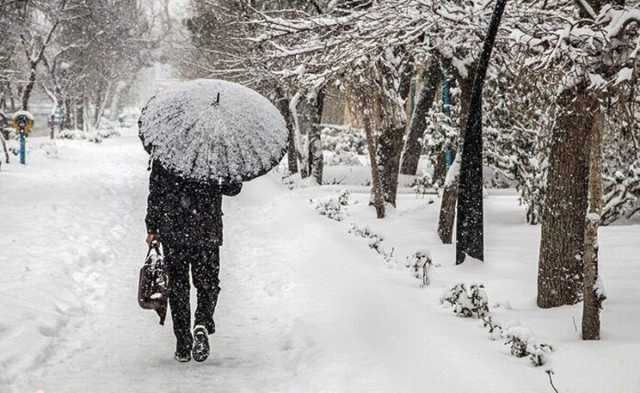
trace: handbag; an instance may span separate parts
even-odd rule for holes
[[[160,318],[160,325],[163,325],[166,317],[168,300],[169,294],[168,275],[161,245],[158,241],[154,241],[150,244],[144,264],[140,270],[138,288],[138,303],[142,309],[151,309],[156,311]]]

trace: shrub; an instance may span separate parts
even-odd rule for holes
[[[350,204],[350,193],[347,189],[340,192],[337,198],[331,198],[327,200],[323,201],[318,201],[315,206],[316,211],[321,215],[325,216],[336,221],[343,221],[344,217],[344,208]]]
[[[449,303],[453,308],[454,313],[459,317],[474,318],[483,318],[489,314],[488,297],[482,284],[472,284],[467,291],[465,283],[459,283],[445,292],[441,298],[441,303]]]
[[[430,283],[430,270],[432,266],[432,261],[430,253],[428,250],[419,250],[407,258],[407,263],[406,267],[413,269],[413,273],[416,278],[421,280],[421,286],[424,287],[428,286]]]
[[[508,329],[504,336],[506,340],[505,345],[510,345],[510,353],[514,356],[519,358],[528,357],[532,364],[537,367],[544,365],[547,361],[547,354],[552,352],[553,348],[549,345],[544,343],[537,343],[529,330],[523,327],[517,326]]]
[[[394,261],[394,248],[389,251],[385,250],[383,246],[384,237],[374,232],[367,226],[363,227],[359,227],[355,224],[352,224],[350,229],[349,229],[348,233],[361,237],[368,240],[368,247],[375,251],[384,258],[385,262],[389,263]]]

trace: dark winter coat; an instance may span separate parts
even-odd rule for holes
[[[223,238],[222,211],[222,195],[233,196],[241,192],[242,184],[223,185],[199,182],[181,177],[162,167],[159,162],[154,161],[151,168],[150,182],[146,222],[148,233],[158,233],[161,240],[173,244],[187,244],[195,246],[206,245],[222,245]]]

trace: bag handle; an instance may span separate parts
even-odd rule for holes
[[[147,258],[149,257],[152,250],[154,250],[156,251],[158,255],[163,256],[163,253],[161,247],[161,243],[157,240],[153,240],[149,245],[148,251],[146,257]]]

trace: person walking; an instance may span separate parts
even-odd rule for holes
[[[209,79],[182,81],[151,98],[142,110],[138,123],[141,143],[150,156],[151,166],[150,189],[146,222],[148,234],[147,241],[150,246],[159,239],[163,246],[169,283],[168,294],[173,326],[177,341],[175,357],[178,361],[204,361],[210,353],[208,336],[216,331],[213,316],[219,293],[219,248],[222,244],[222,195],[234,196],[239,193],[244,183],[266,174],[279,164],[287,152],[289,134],[286,122],[279,111],[268,99],[252,89],[233,82]],[[197,305],[192,331],[189,304],[189,269],[197,292]],[[160,315],[163,309],[155,309]]]
[[[173,324],[173,329],[177,340],[175,358],[178,362],[187,362],[193,359],[200,362],[206,360],[210,353],[210,345],[207,336],[215,333],[215,325],[213,317],[220,290],[219,281],[220,258],[219,249],[223,242],[222,207],[222,195],[235,196],[241,192],[242,183],[226,184],[198,181],[182,177],[164,168],[160,162],[153,160],[151,167],[149,193],[146,219],[147,235],[146,241],[148,245],[155,241],[160,241],[163,247],[169,278],[169,302]],[[191,327],[190,292],[189,269],[197,292],[197,305],[194,316],[193,332]]]

